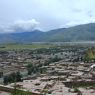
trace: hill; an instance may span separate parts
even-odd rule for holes
[[[95,23],[92,23],[88,24],[80,25],[68,28],[61,28],[49,31],[43,32],[44,31],[35,30],[30,32],[26,31],[16,32],[15,30],[15,33],[6,33],[0,34],[0,43],[25,43],[40,42],[66,42],[81,41],[95,41]]]

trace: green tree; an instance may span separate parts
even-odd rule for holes
[[[3,80],[4,85],[7,85],[9,81],[8,78],[8,76],[4,76],[4,82]]]
[[[22,76],[21,75],[19,71],[17,72],[16,73],[16,81],[21,81]]]
[[[29,63],[27,66],[28,75],[31,75],[33,71],[33,67],[32,63]]]
[[[15,72],[17,73],[14,72],[6,76],[4,76],[4,81],[3,82],[5,85],[9,83],[16,82],[22,81],[21,80],[22,76],[21,76],[20,72]]]
[[[0,72],[0,78],[3,77],[3,72]]]

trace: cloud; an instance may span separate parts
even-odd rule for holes
[[[26,31],[30,32],[34,30],[35,28],[36,30],[39,24],[39,22],[37,20],[33,19],[29,20],[18,20],[13,23],[11,23],[7,26],[4,27],[3,25],[1,29],[4,31],[2,32],[8,32],[6,33],[11,32],[22,32]]]
[[[71,27],[78,25],[84,24],[95,23],[95,19],[88,19],[90,20],[83,19],[85,20],[80,21],[82,20],[71,21],[66,24],[65,25],[66,28]],[[61,25],[61,27],[62,27],[62,26]]]
[[[10,27],[6,28],[10,31],[12,31],[11,26],[12,27],[15,29],[28,30],[30,30],[34,27],[38,27],[38,26],[43,30],[50,30],[55,28],[59,28],[61,26],[65,27],[66,25],[71,26],[84,23],[90,23],[94,21],[95,17],[95,0],[0,0],[0,24],[4,23],[7,24],[12,22],[15,21],[13,24],[14,25],[10,25],[11,27],[9,28]],[[42,23],[37,26],[36,24],[40,23],[38,22]],[[32,19],[32,22],[31,19],[31,18],[36,18],[34,20]],[[23,20],[18,20],[18,19],[22,19]],[[30,19],[30,20],[26,20],[29,19]],[[33,23],[34,21],[34,25]]]
[[[19,20],[14,22],[13,29],[15,30],[19,30],[30,31],[35,29],[35,27],[36,29],[39,24],[39,22],[34,19],[30,20]]]

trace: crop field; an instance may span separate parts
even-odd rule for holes
[[[33,49],[46,48],[52,47],[54,45],[46,44],[3,44],[5,45],[0,45],[0,50],[15,50],[28,49]]]

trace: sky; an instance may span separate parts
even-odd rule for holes
[[[92,23],[94,23],[95,21],[95,0],[0,0],[0,32],[14,32],[18,30],[26,30],[39,29],[45,31],[51,30],[53,29],[60,28],[69,27],[81,24]]]

